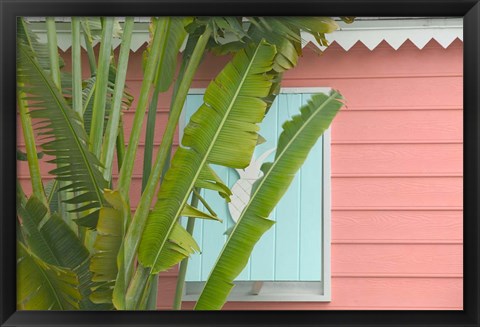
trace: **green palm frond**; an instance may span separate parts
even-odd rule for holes
[[[159,30],[154,30],[155,24],[151,23],[149,27],[150,33],[150,39],[153,40],[154,33],[162,33],[161,50],[158,59],[157,69],[153,84],[155,85],[153,94],[149,105],[145,137],[145,146],[143,163],[142,192],[145,188],[148,180],[150,176],[152,163],[153,151],[153,145],[155,130],[157,107],[160,93],[167,91],[172,83],[176,72],[178,55],[181,47],[187,35],[185,28],[186,24],[191,21],[191,18],[175,17],[162,17],[157,19],[161,21],[157,28]],[[143,54],[143,65],[145,70],[148,57],[151,50],[151,44],[150,42]],[[177,78],[181,79],[181,73]]]
[[[168,90],[173,81],[175,75],[179,51],[187,35],[185,27],[192,19],[188,17],[160,17],[159,20],[167,20],[167,24],[164,35],[162,39],[162,50],[159,58],[156,76],[155,75],[154,84],[158,85],[160,93]],[[151,41],[155,32],[153,29],[154,25],[150,24],[149,28],[150,32],[150,41],[143,55],[143,68],[145,68],[147,59],[150,52]]]
[[[201,250],[198,245],[191,235],[178,223],[175,223],[170,234],[169,238],[163,247],[159,255],[161,259],[160,263],[155,267],[160,271],[164,271],[169,269],[181,261],[181,259],[188,257],[192,254]]]
[[[79,283],[78,288],[82,298],[80,302],[80,308],[85,310],[98,309],[88,300],[93,284],[91,280],[92,275],[89,270],[88,266],[90,259],[90,254],[67,224],[56,214],[50,215],[46,207],[40,200],[33,196],[31,196],[24,206],[17,204],[17,211],[22,220],[21,229],[22,229],[26,244],[31,252],[47,264],[69,269],[76,274]]]
[[[269,95],[265,100],[267,103],[267,113],[280,91],[280,86],[284,72],[295,67],[297,65],[299,58],[302,54],[302,43],[301,32],[307,32],[314,36],[321,44],[325,44],[325,33],[330,33],[339,27],[333,19],[326,17],[249,17],[248,19],[251,24],[248,30],[248,37],[254,41],[264,39],[277,47],[277,52],[274,63],[272,73],[275,77],[275,81],[272,85]]]
[[[105,190],[105,197],[108,203],[112,207],[101,207],[97,227],[97,234],[94,245],[95,252],[91,260],[90,269],[93,273],[93,280],[101,284],[102,292],[96,291],[91,300],[97,303],[112,303],[112,295],[115,282],[126,282],[122,279],[123,273],[119,273],[119,268],[123,269],[123,256],[119,254],[125,231],[130,219],[130,208],[118,191]]]
[[[93,109],[93,102],[95,91],[96,75],[83,81],[82,97],[83,109],[83,125],[88,136],[90,133]],[[105,109],[105,123],[109,119],[110,113],[113,103],[113,91],[114,93],[116,70],[113,64],[110,68],[109,82],[107,89]],[[129,110],[133,101],[133,97],[128,90],[124,90],[122,99],[121,110]],[[106,129],[106,123],[102,134],[103,135]]]
[[[191,34],[195,34],[196,32],[201,31],[208,25],[212,30],[212,37],[209,43],[208,48],[214,47],[222,42],[219,40],[224,38],[226,33],[229,33],[235,37],[235,41],[240,40],[247,36],[242,23],[242,17],[227,17],[229,16],[221,17],[217,16],[211,17],[206,16],[204,17],[197,17],[186,27],[187,31]]]
[[[79,304],[81,297],[78,287],[79,282],[77,276],[72,270],[60,267],[47,263],[31,252],[23,243],[17,242],[17,308],[20,310],[70,310],[79,309]]]
[[[249,35],[253,36],[260,32],[264,35],[267,40],[273,36],[279,36],[296,44],[296,48],[301,54],[301,36],[299,32],[302,31],[306,32],[314,36],[316,40],[325,45],[325,34],[333,32],[339,28],[338,24],[332,18],[326,17],[249,17],[249,20],[256,31],[249,31]],[[275,37],[276,40],[281,40],[281,38]]]
[[[31,27],[29,23],[23,18],[18,18],[17,27],[17,40],[18,40],[32,49],[33,52],[41,67],[45,70],[49,72],[50,68],[50,61],[48,45],[40,42],[38,37]],[[64,61],[60,56],[59,59],[60,68],[64,67]]]
[[[283,72],[296,66],[298,59],[301,54],[301,42],[300,29],[295,26],[286,26],[272,17],[260,18],[251,17],[250,20],[252,24],[249,29],[249,37],[254,41],[264,38],[269,42],[276,45],[277,49],[277,54],[275,58],[274,70],[279,73]]]
[[[268,74],[272,67],[276,51],[274,46],[263,41],[256,45],[248,48],[237,53],[231,61],[208,87],[204,97],[204,103],[193,116],[185,129],[181,147],[176,152],[158,195],[158,200],[147,221],[139,248],[139,260],[144,266],[152,268],[152,273],[158,273],[164,266],[162,253],[193,188],[199,185],[202,175],[209,164],[217,164],[235,168],[245,168],[249,163],[258,138],[258,124],[264,117],[266,105],[262,98],[268,95],[272,83]],[[186,256],[179,252],[176,258],[178,262]]]
[[[196,310],[216,310],[221,309],[234,285],[233,281],[244,268],[255,245],[263,234],[273,225],[274,221],[267,218],[282,197],[318,139],[330,125],[333,119],[343,104],[341,95],[334,91],[330,95],[320,94],[313,96],[306,106],[301,107],[301,113],[283,124],[283,131],[280,136],[274,162],[264,163],[261,169],[264,174],[254,185],[250,200],[235,225],[213,268],[195,307]]]
[[[82,225],[94,228],[98,217],[98,210],[104,202],[102,191],[107,185],[100,171],[100,161],[88,149],[88,139],[83,126],[81,117],[69,106],[62,95],[57,89],[51,78],[41,67],[27,46],[20,43],[18,48],[17,65],[17,79],[24,84],[23,90],[28,94],[30,113],[32,117],[37,119],[41,122],[36,126],[39,133],[43,137],[45,142],[41,145],[44,153],[56,157],[50,161],[60,166],[51,171],[58,181],[67,183],[61,190],[76,192],[75,196],[67,202],[80,205],[75,211],[83,214],[76,222]]]

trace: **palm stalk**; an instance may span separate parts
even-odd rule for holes
[[[98,69],[96,79],[96,88],[93,103],[92,117],[89,142],[89,148],[99,159],[100,155],[103,135],[103,130],[105,118],[105,110],[107,91],[110,61],[111,59],[111,53],[114,17],[105,17],[103,26],[102,37],[98,62]]]
[[[176,287],[174,300],[173,305],[173,310],[181,310],[182,300],[185,282],[186,274],[188,266],[188,262],[189,258],[185,258],[180,264]],[[189,234],[193,235],[194,228],[195,222],[195,218],[189,217],[187,221],[187,225],[186,229]],[[192,195],[191,204],[192,207],[197,207],[199,200],[195,191]],[[196,190],[198,193],[199,189]]]
[[[50,63],[50,72],[52,77],[55,84],[60,91],[61,88],[61,84],[59,60],[57,46],[57,36],[56,32],[55,21],[53,17],[46,17],[47,31],[47,36],[49,53]]]
[[[127,150],[125,155],[125,159],[120,170],[118,182],[118,186],[123,198],[127,199],[135,160],[136,153],[138,146],[142,127],[142,123],[146,109],[150,88],[154,79],[155,73],[155,69],[160,52],[162,32],[166,26],[166,21],[162,21],[160,27],[158,19],[155,23],[155,30],[157,31],[154,36],[151,49],[151,52],[148,58],[139,98],[133,122],[133,126],[128,144]]]
[[[45,204],[47,204],[47,201],[43,187],[39,164],[37,154],[37,150],[35,142],[35,136],[33,131],[31,118],[28,112],[27,103],[24,99],[25,95],[24,92],[17,91],[17,95],[19,112],[25,144],[27,156],[27,159],[32,187],[33,194]]]
[[[169,257],[161,254],[170,246],[167,240],[183,210],[193,188],[198,187],[217,189],[223,183],[217,179],[215,183],[207,183],[213,178],[209,164],[217,164],[235,168],[244,168],[249,162],[258,138],[258,124],[263,118],[266,106],[261,99],[267,95],[271,85],[270,77],[267,73],[271,68],[276,51],[274,46],[262,41],[236,54],[232,60],[208,87],[204,97],[204,103],[192,117],[186,128],[182,141],[183,147],[178,149],[172,161],[172,166],[167,173],[159,193],[157,202],[152,212],[148,217],[147,223],[139,248],[139,261],[144,265],[152,268],[153,274],[166,269],[171,262],[182,260],[185,256],[173,255]],[[225,193],[219,190],[221,195],[228,198],[230,190]],[[170,197],[176,193],[176,200]]]
[[[180,49],[187,34],[184,27],[186,18],[176,17],[174,18],[158,18],[167,20],[168,25],[166,29],[164,38],[162,39],[163,43],[162,50],[159,59],[156,77],[154,83],[155,87],[150,104],[148,113],[147,122],[145,142],[144,162],[142,184],[142,193],[146,185],[151,172],[153,149],[154,132],[156,117],[156,112],[159,94],[168,90],[173,81],[177,64],[177,57]],[[175,85],[175,89],[171,99],[175,99],[176,90],[179,81],[183,80],[184,69],[183,64],[186,60],[185,52],[182,62],[182,68],[178,76]],[[147,54],[149,50],[147,47]]]
[[[82,87],[82,79],[81,56],[80,31],[80,21],[78,17],[71,17],[72,41],[72,106],[73,110],[77,112],[79,115],[83,115],[83,106],[82,102],[83,98]],[[78,232],[79,236],[82,242],[85,237],[85,229],[78,227]],[[73,195],[78,196],[78,192]]]
[[[126,310],[141,310],[145,308],[141,306],[143,301],[144,306],[146,304],[143,298],[146,296],[145,293],[149,293],[149,288],[151,281],[150,269],[139,265],[132,280],[130,285],[126,294]]]
[[[167,35],[168,29],[170,26],[170,18],[166,18],[166,27],[161,31],[165,33],[162,39],[162,50],[160,54],[160,59],[157,67],[157,77],[154,82],[155,86],[151,100],[148,110],[147,122],[145,139],[144,152],[143,164],[142,185],[142,194],[144,190],[147,182],[150,175],[152,162],[153,148],[153,144],[155,128],[156,115],[159,95],[161,91],[162,86],[158,78],[158,73],[161,69],[162,63],[166,49]],[[154,31],[155,34],[158,31]]]
[[[61,84],[59,59],[55,21],[53,17],[46,17],[47,31],[47,35],[48,45],[50,64],[50,73],[52,77],[53,82],[60,92],[62,92]],[[78,230],[76,225],[72,220],[72,214],[68,211],[73,208],[64,201],[68,201],[71,198],[67,192],[62,192],[58,192],[59,209],[62,214],[62,216],[65,221],[73,231],[77,232]],[[59,180],[59,185],[60,189],[64,188],[67,185],[63,182]],[[58,169],[61,169],[62,164],[57,164]]]
[[[123,120],[121,114],[119,118],[119,123],[118,134],[116,140],[116,147],[117,161],[118,169],[120,170],[122,166],[125,154],[125,141],[123,125]]]
[[[159,274],[154,274],[156,275],[151,275],[150,290],[147,297],[145,306],[146,310],[156,310],[157,308],[158,287],[159,283]]]
[[[93,48],[93,41],[88,20],[88,18],[84,18],[82,21],[82,25],[84,37],[85,45],[86,47],[89,64],[91,76],[95,76],[97,68],[96,67],[96,63],[95,54]]]
[[[135,158],[140,136],[143,118],[146,110],[149,92],[153,81],[158,58],[161,48],[161,38],[166,26],[166,21],[155,20],[154,25],[155,34],[152,42],[151,51],[147,61],[144,77],[142,84],[140,95],[134,118],[133,127],[131,133],[127,150],[121,165],[118,183],[118,188],[121,198],[128,199],[129,189]],[[125,309],[125,304],[128,285],[132,276],[133,262],[128,260],[128,255],[125,251],[125,241],[124,239],[118,252],[118,274],[113,292],[113,303],[117,309]]]
[[[82,98],[82,79],[81,56],[80,33],[80,21],[78,17],[72,17],[72,23],[71,21],[72,29],[72,68],[73,72],[72,77],[72,89],[73,103],[72,108],[82,116],[83,111]]]
[[[196,45],[188,64],[172,105],[166,130],[165,130],[153,169],[141,198],[130,227],[127,232],[124,243],[125,253],[126,277],[132,276],[132,267],[141,237],[148,215],[155,191],[166,163],[166,160],[171,150],[171,146],[178,121],[190,86],[204,52],[211,33],[211,29],[207,28],[204,33],[199,39]],[[142,282],[146,284],[146,279]]]
[[[117,72],[115,82],[115,87],[113,97],[113,102],[108,121],[104,138],[103,147],[101,154],[101,161],[104,167],[104,177],[107,181],[111,181],[112,165],[117,136],[118,135],[121,111],[122,100],[125,84],[130,50],[130,46],[134,23],[133,17],[127,17],[125,23],[117,68]]]
[[[154,138],[156,117],[158,101],[160,90],[160,84],[158,83],[155,87],[149,107],[148,111],[146,131],[145,139],[143,168],[142,173],[142,194],[146,186],[151,172],[153,150],[153,144]]]
[[[154,132],[159,93],[167,90],[173,80],[174,70],[176,62],[176,55],[186,36],[182,20],[183,19],[177,18],[171,20],[169,37],[164,40],[169,43],[169,48],[173,50],[169,53],[165,53],[166,47],[164,49],[162,59],[159,63],[156,81],[155,82],[155,88],[150,105],[147,120],[147,124],[144,155],[144,162],[142,180],[142,193],[143,193],[149,179],[151,170],[153,150]],[[149,310],[155,310],[157,305],[158,283],[158,274],[150,277],[150,288],[146,308]],[[186,64],[191,56],[184,54],[181,67],[174,86],[172,99],[175,99],[179,84],[183,82],[183,78],[185,71]],[[161,183],[165,174],[169,167],[170,158],[172,144],[170,144],[165,164],[162,170],[160,181]],[[170,107],[170,112],[173,110]]]

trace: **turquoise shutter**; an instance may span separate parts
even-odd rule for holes
[[[256,246],[246,267],[236,280],[241,281],[322,281],[322,219],[323,205],[322,201],[323,157],[322,138],[313,149],[305,163],[296,176],[289,189],[270,216],[277,223],[262,238]],[[202,253],[193,255],[189,262],[186,281],[197,282],[206,280],[227,238],[224,234],[227,229],[234,225],[227,203],[215,192],[202,190],[202,194],[213,209],[223,221],[223,223],[198,219],[195,224],[194,237],[200,246]],[[254,159],[276,147],[282,124],[294,115],[298,114],[300,106],[306,103],[312,94],[285,93],[278,96],[261,125],[260,133],[267,141],[257,147],[254,154]],[[213,166],[216,172],[231,189],[238,180],[240,176],[235,170],[223,167]],[[203,94],[190,94],[186,100],[185,122],[189,121],[190,117],[203,102]],[[272,161],[275,153],[272,152],[265,161]],[[201,205],[200,210],[206,210]]]

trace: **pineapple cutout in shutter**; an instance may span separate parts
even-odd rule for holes
[[[260,155],[258,159],[254,159],[253,157],[248,167],[244,169],[236,169],[236,170],[240,177],[231,189],[232,193],[231,200],[228,205],[229,211],[232,219],[236,224],[239,217],[245,207],[249,201],[253,185],[258,178],[260,178],[262,173],[260,168],[268,156],[275,151],[275,148],[271,148]]]

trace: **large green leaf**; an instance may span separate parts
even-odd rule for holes
[[[152,273],[156,273],[166,266],[162,255],[168,240],[176,225],[194,186],[198,186],[201,176],[209,164],[217,164],[235,168],[245,168],[249,163],[258,138],[258,124],[265,115],[266,103],[261,99],[268,95],[272,83],[268,72],[272,70],[273,61],[276,51],[274,46],[263,41],[258,44],[238,52],[230,62],[207,88],[204,98],[204,103],[193,116],[185,129],[181,147],[176,152],[158,195],[158,200],[146,223],[139,248],[139,260],[144,266],[152,268]],[[187,256],[179,251],[174,261],[178,262]],[[175,262],[169,258],[168,263]]]
[[[96,79],[96,75],[83,81],[82,90],[83,114],[83,122],[85,130],[88,136],[90,134],[90,130],[92,118],[93,102],[95,93]],[[114,66],[110,66],[109,84],[108,85],[106,98],[105,111],[105,120],[109,120],[110,113],[113,103],[113,94],[115,85],[114,83],[116,76],[116,71]],[[121,108],[123,110],[128,110],[133,102],[133,96],[126,90],[124,90],[122,99]],[[105,132],[106,126],[105,127],[103,133]]]
[[[74,211],[83,214],[77,222],[89,227],[95,227],[98,216],[98,210],[104,202],[102,191],[107,185],[100,171],[100,162],[88,149],[88,140],[83,126],[81,117],[69,106],[62,95],[55,86],[51,78],[40,66],[28,47],[20,43],[18,49],[17,64],[17,79],[25,85],[23,89],[28,96],[31,117],[38,119],[41,123],[37,125],[37,129],[46,141],[42,145],[44,153],[55,157],[51,162],[58,164],[58,168],[49,173],[56,175],[56,179],[66,183],[62,190],[74,192],[78,195],[68,200],[69,203],[82,205]]]
[[[155,86],[153,94],[149,105],[146,130],[142,182],[142,193],[145,188],[151,172],[153,152],[153,146],[157,108],[160,93],[168,90],[173,81],[177,66],[177,60],[180,48],[184,41],[187,34],[185,30],[184,25],[191,20],[190,18],[174,17],[164,17],[156,19],[163,20],[166,24],[160,24],[157,30],[153,30],[153,24],[150,24],[151,38],[153,40],[153,33],[162,33],[162,44],[157,66],[157,72],[153,82]],[[144,54],[144,67],[150,51],[150,43]]]
[[[95,95],[95,90],[97,77],[93,76],[83,81],[82,90],[83,114],[83,124],[88,136],[90,133],[90,127],[92,123],[93,100]],[[110,74],[106,98],[107,96],[107,100],[105,104],[105,120],[107,121],[110,116],[110,112],[113,105],[113,94],[115,85],[114,83],[116,75],[116,71],[114,66],[110,66]],[[124,90],[122,99],[121,110],[128,110],[132,104],[133,100],[133,96],[126,90]],[[105,133],[106,127],[105,125],[104,128],[103,133]]]
[[[157,72],[153,84],[158,85],[160,93],[168,90],[173,81],[176,69],[178,56],[179,51],[187,35],[185,28],[185,25],[191,21],[191,18],[177,17],[159,17],[158,20],[166,20],[167,24],[162,39],[162,48],[158,62]],[[150,52],[150,46],[148,46],[144,53],[143,65],[145,66],[148,55]],[[156,33],[153,29],[153,24],[150,25],[151,41],[153,38],[153,33]]]
[[[300,29],[295,26],[286,26],[281,24],[281,20],[277,21],[278,18],[267,17],[263,18],[251,18],[250,21],[254,23],[249,27],[249,36],[252,40],[257,41],[264,38],[270,43],[276,45],[277,51],[273,68],[276,72],[280,73],[297,66],[298,58],[301,53],[301,44]],[[271,24],[277,25],[278,30],[269,25]],[[264,26],[268,20],[268,28]],[[263,21],[263,25],[259,23]],[[290,38],[286,36],[291,35]]]
[[[116,282],[125,284],[123,268],[124,268],[123,259],[123,255],[119,253],[127,225],[130,219],[130,208],[126,201],[123,199],[118,191],[105,190],[105,197],[111,207],[104,207],[100,209],[99,219],[97,226],[97,234],[94,245],[95,253],[91,259],[90,270],[94,273],[93,280],[102,284],[101,288],[97,289],[94,293],[91,298],[95,303],[114,303],[112,299],[113,288]],[[126,289],[125,285],[122,289]]]
[[[69,269],[60,267],[47,263],[31,252],[23,243],[17,242],[17,308],[20,310],[71,310],[78,309],[81,296],[78,290],[78,279],[75,273]]]
[[[325,34],[332,32],[339,27],[333,19],[326,17],[249,17],[248,19],[251,25],[248,31],[248,37],[255,41],[265,39],[270,43],[276,45],[277,51],[273,68],[275,77],[269,96],[264,100],[268,103],[267,112],[280,90],[280,85],[284,72],[295,67],[297,65],[299,58],[302,54],[302,43],[301,32],[305,32],[312,35],[322,44],[326,45]]]
[[[301,54],[301,45],[300,47],[301,37],[299,31],[307,32],[315,37],[319,43],[326,45],[325,34],[333,32],[339,28],[338,24],[331,18],[327,17],[249,17],[249,20],[257,31],[261,31],[265,36],[267,40],[272,36],[276,35],[295,43],[298,54]],[[254,38],[256,31],[249,31],[249,35]],[[281,40],[281,38],[277,38],[277,40]]]
[[[24,230],[25,240],[31,252],[41,259],[47,264],[69,269],[77,276],[79,284],[78,287],[82,297],[80,304],[80,308],[85,310],[98,309],[88,299],[93,285],[91,279],[92,275],[88,268],[90,256],[88,251],[67,224],[56,214],[50,215],[44,204],[37,197],[31,196],[28,200],[25,205],[17,204],[17,210],[18,214],[22,219],[21,229]]]
[[[29,23],[23,18],[18,18],[17,29],[17,40],[21,41],[24,44],[29,46],[32,50],[41,67],[49,72],[50,68],[50,61],[48,45],[40,42],[38,36],[33,31]],[[60,68],[64,67],[64,61],[60,56],[59,59]]]
[[[233,281],[244,268],[255,245],[263,234],[275,223],[268,217],[288,188],[296,173],[300,168],[318,139],[330,125],[336,114],[343,104],[341,95],[334,91],[329,95],[322,94],[314,95],[307,105],[301,107],[301,113],[283,124],[283,131],[280,136],[274,162],[266,163],[262,165],[263,176],[255,183],[250,200],[239,218],[219,256],[217,262],[213,268],[195,307],[196,310],[216,310],[221,309],[234,285]]]
[[[232,42],[239,42],[243,43],[243,38],[247,36],[242,23],[242,17],[220,17],[198,16],[191,23],[186,26],[186,29],[189,33],[189,39],[193,34],[193,39],[195,39],[195,35],[200,32],[201,33],[208,26],[212,30],[212,34],[207,46],[208,49],[214,49],[226,41],[225,36],[226,32],[235,37]],[[188,53],[188,45],[186,49]]]
[[[152,200],[158,188],[158,184],[164,175],[168,166],[166,163],[170,161],[171,148],[176,131],[176,127],[190,87],[199,64],[204,53],[207,42],[211,34],[211,30],[207,27],[204,32],[196,39],[195,46],[191,47],[191,52],[185,50],[182,57],[182,65],[174,87],[168,123],[162,138],[155,162],[148,180],[146,184],[136,211],[128,230],[123,244],[124,248],[126,272],[126,279],[131,280],[133,273],[133,265],[137,252],[141,237],[151,206]],[[155,44],[155,40],[160,33],[155,33],[152,44]],[[121,178],[119,178],[119,185],[125,187],[128,183],[121,183]],[[123,163],[121,171],[128,172],[123,167],[127,164]],[[147,63],[147,68],[150,60],[151,54]],[[116,284],[114,294],[118,289]],[[187,45],[191,43],[189,38]],[[123,294],[124,292],[119,291],[117,292]]]

